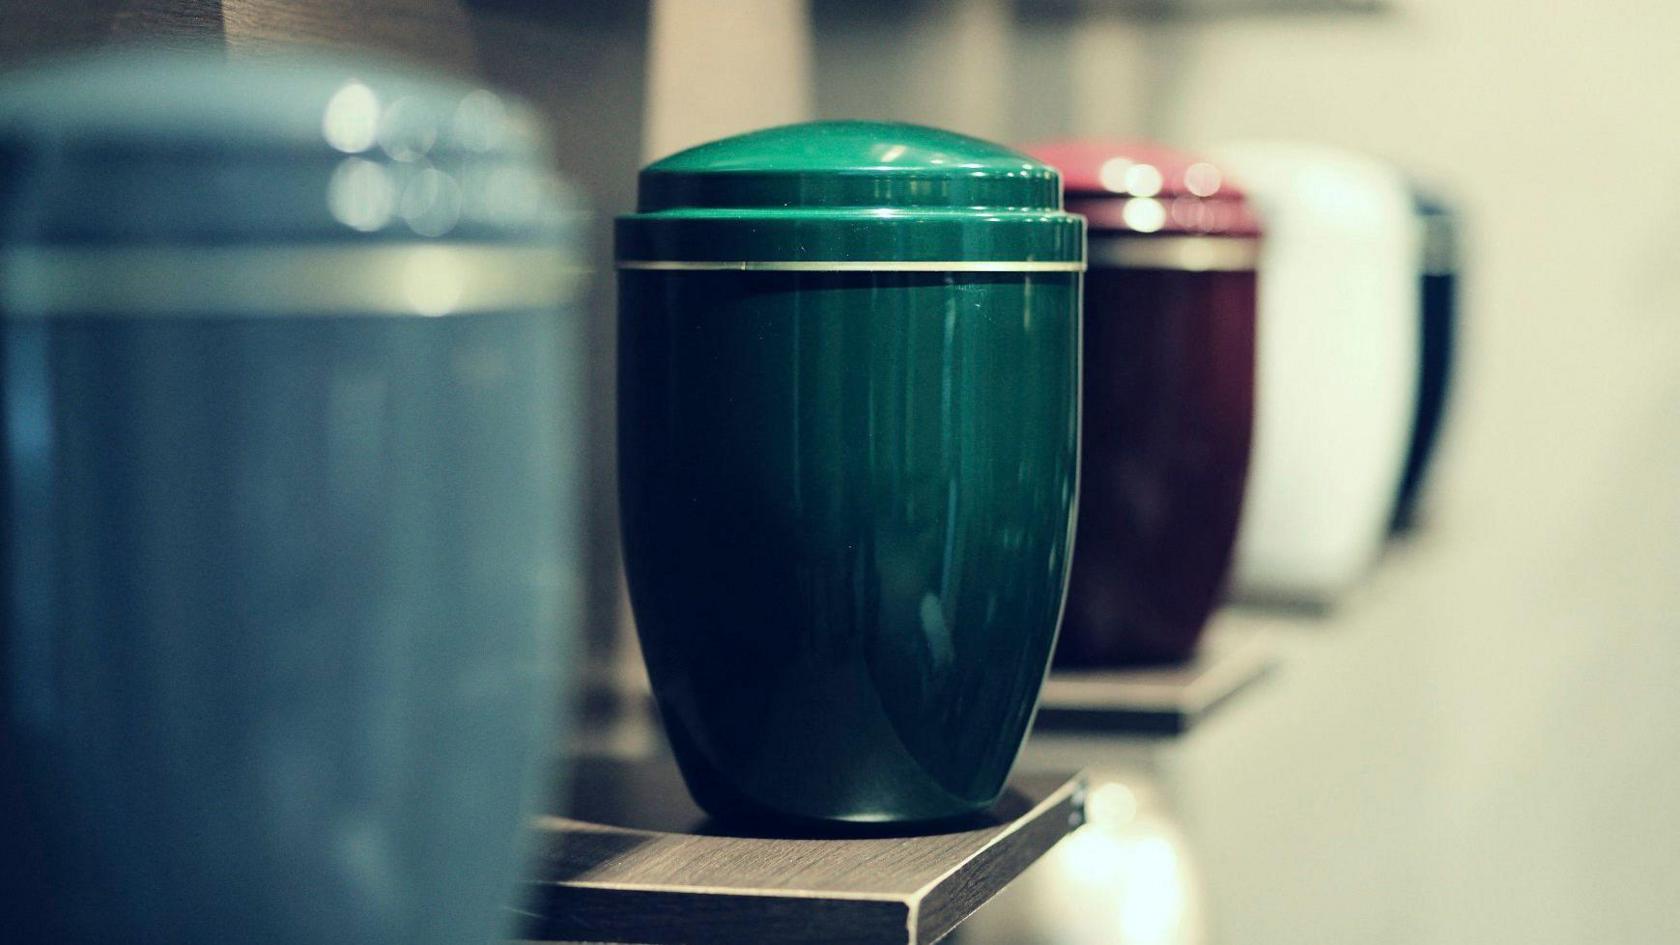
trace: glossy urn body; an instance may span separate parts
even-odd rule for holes
[[[939,821],[982,810],[997,797],[1024,736],[1049,659],[1064,595],[1077,481],[1081,221],[1062,212],[1055,174],[1028,158],[984,142],[913,126],[831,123],[773,129],[682,152],[643,171],[639,213],[620,220],[620,475],[626,561],[639,635],[668,735],[694,798],[715,815],[807,823]]]
[[[1254,450],[1238,540],[1233,589],[1243,599],[1320,608],[1333,604],[1372,564],[1387,537],[1413,422],[1419,365],[1418,283],[1420,238],[1405,177],[1387,164],[1349,153],[1305,145],[1258,143],[1223,147],[1216,152],[1220,165],[1247,193],[1266,229],[1260,262],[1257,401]]]
[[[1055,663],[1070,668],[1096,668],[1182,660],[1191,656],[1224,589],[1242,507],[1250,444],[1254,393],[1256,285],[1259,230],[1239,191],[1224,181],[1217,167],[1193,157],[1144,144],[1065,142],[1033,148],[1031,153],[1062,171],[1068,209],[1089,220],[1089,264],[1085,290],[1081,498],[1069,596]]]
[[[135,52],[62,64],[14,81],[0,97],[0,415],[3,419],[0,676],[0,909],[16,941],[171,943],[458,943],[492,938],[517,865],[518,836],[554,730],[556,668],[568,644],[575,601],[575,316],[567,311],[567,221],[543,190],[542,153],[490,93],[331,61],[232,66],[211,54]],[[528,196],[502,206],[473,188],[478,173],[512,175]],[[553,268],[521,285],[507,277],[532,265]]]
[[[1459,313],[1459,275],[1461,260],[1458,213],[1440,198],[1420,190],[1414,192],[1415,208],[1422,238],[1420,293],[1421,338],[1416,412],[1392,524],[1397,532],[1415,526],[1424,502],[1424,487],[1446,418],[1452,382]]]

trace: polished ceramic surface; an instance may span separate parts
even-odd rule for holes
[[[309,322],[72,320],[4,325],[6,753],[0,763],[8,868],[39,909],[21,923],[55,925],[71,941],[447,942],[491,934],[488,910],[509,877],[538,737],[551,730],[559,626],[576,603],[558,538],[566,533],[554,322],[548,312],[441,320],[345,318]]]
[[[1070,589],[1056,661],[1062,668],[1103,668],[1185,660],[1193,654],[1211,612],[1222,596],[1244,497],[1254,412],[1256,284],[1259,224],[1241,192],[1218,168],[1196,155],[1145,142],[1086,139],[1036,144],[1029,152],[1062,172],[1068,209],[1086,216],[1091,233],[1084,310],[1082,493]]]
[[[1226,146],[1215,153],[1261,213],[1265,229],[1259,272],[1256,410],[1253,451],[1232,578],[1234,595],[1245,600],[1323,608],[1333,605],[1369,571],[1386,539],[1416,410],[1419,352],[1418,277],[1422,246],[1407,181],[1396,169],[1373,158],[1307,144],[1254,142]]]
[[[1096,267],[1086,276],[1082,479],[1078,534],[1066,613],[1055,662],[1064,667],[1096,667],[1179,660],[1189,658],[1222,591],[1233,552],[1248,463],[1254,393],[1255,273]]]
[[[684,151],[652,164],[641,172],[637,212],[618,220],[617,251],[619,260],[752,261],[821,260],[1076,262],[1084,259],[1084,221],[1063,211],[1057,172],[1028,156],[993,143],[932,128],[895,123],[840,121],[783,126],[728,138]]]
[[[438,945],[493,939],[518,863],[520,832],[549,767],[559,676],[576,622],[579,320],[568,304],[564,227],[518,109],[481,90],[323,60],[230,64],[218,53],[129,51],[58,64],[0,86],[0,709],[0,938],[33,942],[195,945],[229,942]]]
[[[1448,411],[1459,326],[1459,296],[1458,219],[1452,209],[1432,197],[1416,196],[1418,218],[1423,227],[1423,263],[1420,288],[1421,306],[1420,366],[1417,405],[1412,434],[1391,526],[1398,531],[1414,525],[1424,502],[1425,487]]]
[[[669,736],[696,800],[716,814],[833,821],[929,821],[975,812],[998,795],[1028,725],[1053,644],[1066,580],[1078,472],[1078,274],[630,273],[621,275],[620,464],[626,559],[640,638]]]

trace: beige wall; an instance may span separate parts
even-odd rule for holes
[[[818,117],[893,120],[933,125],[1010,143],[1080,133],[1133,134],[1145,119],[1148,59],[1135,21],[1111,7],[1092,3],[1087,9],[1005,0],[813,0],[815,94]]]
[[[651,160],[709,140],[749,130],[809,119],[811,110],[810,39],[805,3],[795,0],[653,0],[648,105],[646,116],[646,156]]]

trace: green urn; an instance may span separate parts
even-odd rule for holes
[[[998,797],[1030,723],[1063,610],[1078,481],[1081,273],[1084,267],[1084,220],[1061,209],[1060,179],[1051,168],[996,144],[929,128],[866,122],[822,122],[769,129],[700,146],[659,161],[641,172],[638,211],[617,221],[620,291],[620,484],[627,573],[641,644],[672,747],[694,798],[714,816],[805,825],[943,822],[984,810]]]

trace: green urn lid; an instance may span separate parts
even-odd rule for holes
[[[1062,210],[1060,180],[1055,170],[1023,154],[986,141],[936,129],[893,123],[845,121],[808,123],[761,130],[692,148],[654,163],[640,173],[638,211],[617,221],[617,254],[621,269],[696,268],[992,270],[999,271],[1078,270],[1084,263],[1084,220]]]

